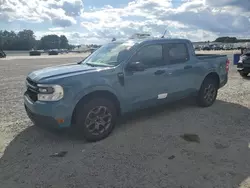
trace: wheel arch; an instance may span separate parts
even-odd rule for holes
[[[97,91],[88,92],[90,93],[86,94],[83,96],[81,98],[77,103],[74,108],[71,120],[72,125],[75,125],[76,123],[76,119],[77,109],[87,101],[95,98],[99,98],[99,97],[107,99],[113,102],[115,102],[114,103],[119,116],[121,113],[121,107],[120,102],[117,96],[112,92],[108,90],[95,90]]]
[[[213,72],[211,72],[207,74],[203,80],[202,85],[205,80],[210,78],[215,79],[218,87],[220,86],[220,78],[218,74],[219,73]]]

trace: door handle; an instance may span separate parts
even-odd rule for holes
[[[165,73],[167,71],[163,70],[158,70],[153,74],[157,75],[160,75]]]
[[[185,69],[189,69],[193,67],[190,65],[188,65],[183,68]]]

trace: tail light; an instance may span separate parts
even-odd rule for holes
[[[226,72],[230,71],[229,70],[229,67],[230,63],[229,59],[227,59],[226,64]]]

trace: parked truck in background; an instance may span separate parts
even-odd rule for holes
[[[207,107],[212,105],[216,99],[218,90],[226,84],[228,79],[229,61],[226,55],[196,55],[192,44],[189,40],[181,39],[166,39],[147,38],[145,39],[130,39],[123,41],[115,41],[104,45],[81,62],[46,68],[32,72],[26,78],[27,90],[24,95],[24,100],[25,108],[29,117],[36,125],[60,128],[72,127],[80,131],[85,139],[89,141],[98,141],[108,136],[112,131],[115,126],[117,118],[125,113],[140,109],[174,101],[191,96],[195,96],[199,105],[203,107]]]

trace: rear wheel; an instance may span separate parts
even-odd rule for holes
[[[198,105],[204,107],[208,107],[212,105],[216,99],[217,98],[218,88],[218,83],[216,79],[212,77],[207,77],[203,82],[199,92],[198,95],[197,102],[198,100]]]
[[[95,98],[79,106],[78,107],[76,113],[76,121],[77,129],[82,132],[84,138],[88,141],[98,141],[103,139],[107,137],[112,131],[115,125],[117,117],[117,113],[116,108],[113,102],[107,99],[101,98]]]
[[[245,78],[246,77],[247,77],[249,73],[243,72],[241,71],[239,72],[241,76]]]

